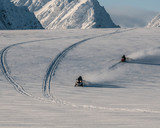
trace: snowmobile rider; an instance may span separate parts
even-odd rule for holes
[[[77,80],[78,80],[78,84],[79,83],[83,81],[82,76],[79,76]]]
[[[126,56],[124,54],[121,59],[121,62],[126,62]]]

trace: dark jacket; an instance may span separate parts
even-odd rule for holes
[[[123,55],[121,61],[126,61],[126,57],[127,56]]]
[[[79,76],[77,80],[80,81],[82,81],[83,80],[81,76]]]

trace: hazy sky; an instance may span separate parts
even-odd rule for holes
[[[104,6],[109,14],[111,15],[111,17],[114,22],[122,27],[142,27],[146,26],[149,21],[159,13],[160,13],[160,0],[98,0],[102,6]]]

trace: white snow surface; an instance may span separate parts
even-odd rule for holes
[[[0,92],[0,128],[86,128],[152,128],[159,128],[160,124],[160,84],[160,51],[159,40],[160,30],[156,28],[148,29],[114,29],[68,30],[28,30],[6,31],[0,31],[0,58],[0,83],[1,87]],[[80,74],[87,81],[85,87],[74,87],[75,80]],[[126,63],[118,63],[124,53],[131,59]],[[47,76],[51,77],[50,85],[44,83],[48,81]],[[50,71],[54,71],[54,73],[49,75]]]
[[[148,22],[147,28],[154,27],[160,27],[160,14],[159,13],[156,17],[155,16],[149,24]]]
[[[70,29],[77,28],[81,29],[100,28],[117,28],[120,26],[115,25],[109,15],[104,8],[105,7],[100,6],[99,2],[96,0],[44,0],[46,1],[40,0],[12,0],[16,5],[21,6],[27,6],[30,10],[31,11],[35,12],[35,14],[39,21],[40,21],[44,28],[49,29]]]

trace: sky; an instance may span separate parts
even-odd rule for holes
[[[159,13],[160,13],[160,0],[97,0],[99,1],[101,5],[105,7],[107,12],[109,13],[111,17],[114,22],[122,27],[145,27],[148,23],[149,22]]]

